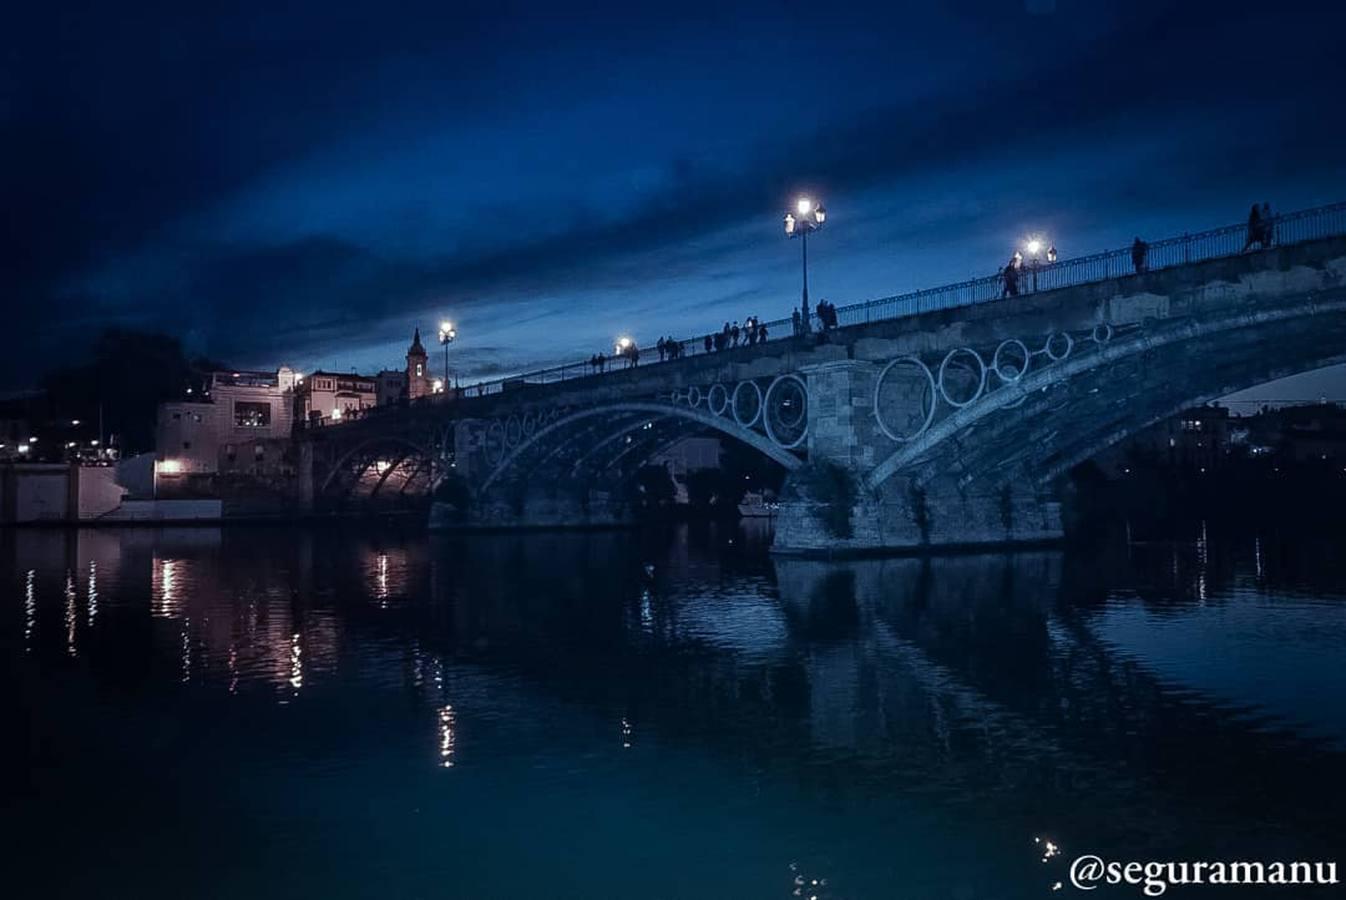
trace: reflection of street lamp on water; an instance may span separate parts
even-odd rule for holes
[[[821,203],[817,203],[806,197],[801,197],[797,201],[793,210],[787,212],[784,217],[785,232],[789,238],[800,237],[802,244],[802,259],[801,328],[804,333],[811,331],[807,270],[807,237],[809,233],[820,229],[826,221],[826,211]]]

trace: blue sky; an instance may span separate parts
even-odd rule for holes
[[[619,334],[696,336],[730,318],[786,316],[798,294],[798,249],[780,234],[781,208],[799,190],[823,196],[832,216],[811,247],[812,293],[842,303],[990,273],[1026,233],[1047,233],[1066,257],[1240,220],[1252,199],[1286,210],[1346,198],[1339,150],[1346,127],[1334,112],[1346,71],[1338,43],[1346,14],[1319,4],[997,2],[829,7],[815,3],[657,7],[635,4],[323,4],[302,1],[215,12],[170,3],[25,9],[6,38],[0,94],[8,239],[0,255],[21,341],[0,365],[0,385],[18,388],[108,324],[180,333],[191,349],[242,366],[374,370],[399,365],[411,330],[449,316],[460,325],[453,363],[464,381],[590,354]]]

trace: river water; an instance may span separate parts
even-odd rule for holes
[[[14,530],[0,533],[0,658],[3,662],[3,895],[12,897],[937,898],[977,899],[1047,896],[1080,853],[1118,860],[1335,860],[1346,828],[1346,565],[1338,539],[1248,536],[1061,551],[830,563],[770,558],[761,529],[693,527],[654,532],[440,537],[371,527],[345,529]],[[1137,886],[1095,896],[1142,896]]]

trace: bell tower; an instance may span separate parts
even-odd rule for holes
[[[412,400],[432,394],[432,387],[428,367],[428,355],[420,341],[419,328],[415,328],[413,340],[406,354],[407,396]]]

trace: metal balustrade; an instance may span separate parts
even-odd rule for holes
[[[839,327],[898,319],[919,314],[1001,300],[1006,290],[1003,276],[999,273],[977,279],[836,307]],[[1025,259],[1018,275],[1018,296],[1103,281],[1135,274],[1131,247],[1050,263],[1036,264]],[[1156,271],[1202,261],[1241,255],[1249,236],[1246,222],[1149,243],[1146,259],[1146,271]],[[1321,207],[1274,216],[1271,221],[1272,246],[1286,246],[1324,238],[1346,235],[1346,201]],[[586,360],[492,380],[465,387],[448,396],[470,398],[498,393],[527,385],[548,384],[598,375]],[[768,330],[767,344],[794,338],[792,319],[784,318],[762,323]],[[684,356],[706,356],[703,336],[681,342]],[[606,375],[628,368],[621,357],[609,357]],[[642,348],[643,366],[665,364],[649,358],[657,352],[654,345]],[[736,347],[709,353],[732,353]],[[816,316],[810,316],[816,331]]]

